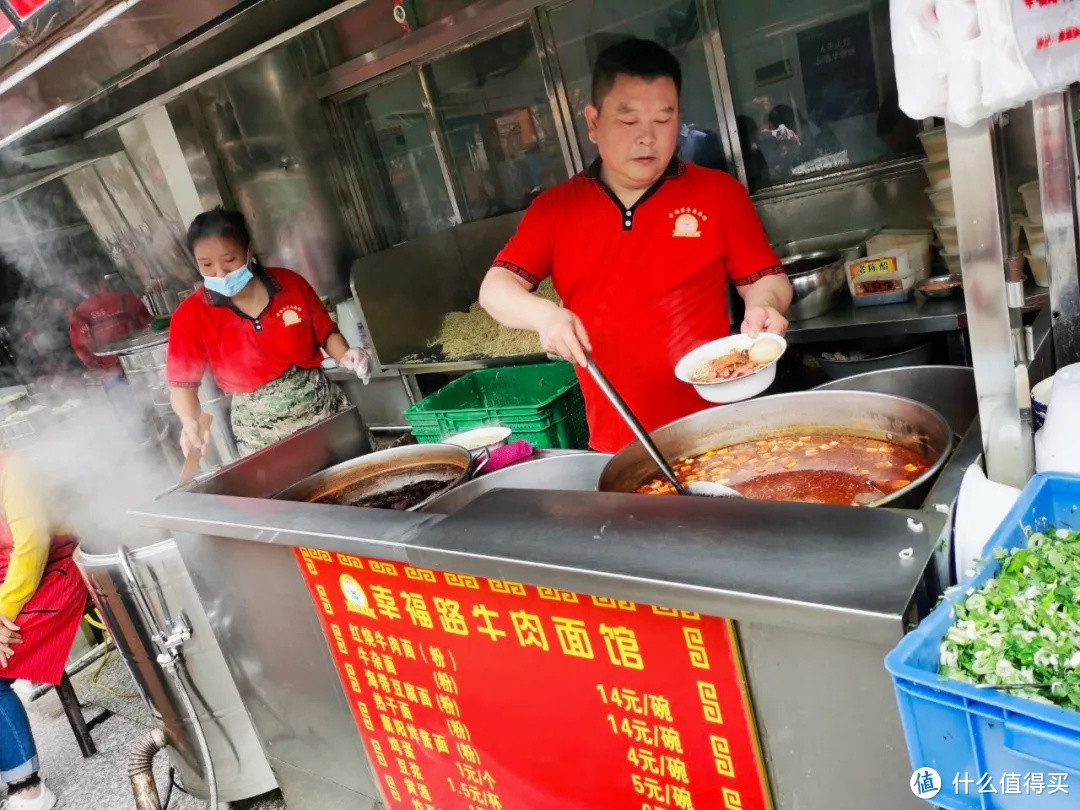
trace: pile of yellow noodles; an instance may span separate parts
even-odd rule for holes
[[[511,329],[498,324],[478,303],[474,303],[467,312],[450,312],[445,317],[438,335],[431,345],[441,344],[443,357],[448,360],[453,360],[480,357],[506,357],[541,353],[542,349],[538,337],[534,332]],[[550,279],[545,279],[535,293],[544,299],[561,303]]]

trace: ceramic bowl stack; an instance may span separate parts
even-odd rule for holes
[[[1024,254],[1036,284],[1042,287],[1049,287],[1048,269],[1044,237],[1042,209],[1039,184],[1036,180],[1019,186],[1018,191],[1022,199],[1026,216],[1020,220],[1026,247]]]
[[[926,193],[935,212],[931,221],[941,246],[941,256],[948,273],[960,273],[959,254],[951,176],[949,167],[947,142],[944,127],[919,133],[919,138],[927,157],[923,167],[929,182]]]

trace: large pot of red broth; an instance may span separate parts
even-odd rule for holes
[[[707,480],[724,484],[753,499],[859,506],[917,506],[952,450],[954,434],[939,412],[921,403],[890,395],[857,391],[808,391],[749,400],[700,412],[659,428],[650,435],[684,484]],[[674,496],[674,488],[663,478],[642,447],[636,441],[612,457],[599,476],[598,491]]]

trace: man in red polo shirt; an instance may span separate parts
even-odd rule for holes
[[[603,50],[593,74],[592,101],[585,113],[591,139],[601,155],[588,170],[545,192],[530,206],[513,237],[497,257],[482,286],[479,301],[495,319],[508,326],[538,332],[544,349],[584,367],[589,351],[649,431],[709,406],[674,376],[674,365],[690,350],[729,333],[726,282],[732,280],[746,305],[742,332],[755,335],[763,331],[784,334],[792,287],[771,247],[745,189],[727,173],[680,162],[675,156],[679,130],[680,67],[675,57],[655,42],[631,39]],[[580,370],[593,449],[615,453],[634,438],[587,373]],[[530,293],[549,274],[564,304],[561,308]]]

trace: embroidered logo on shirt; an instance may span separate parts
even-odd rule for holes
[[[701,236],[700,223],[707,221],[708,217],[698,209],[685,207],[673,210],[668,217],[674,221],[672,237],[686,237],[693,238]]]
[[[300,324],[302,320],[300,308],[295,306],[288,306],[281,309],[278,313],[284,325],[289,326]]]

